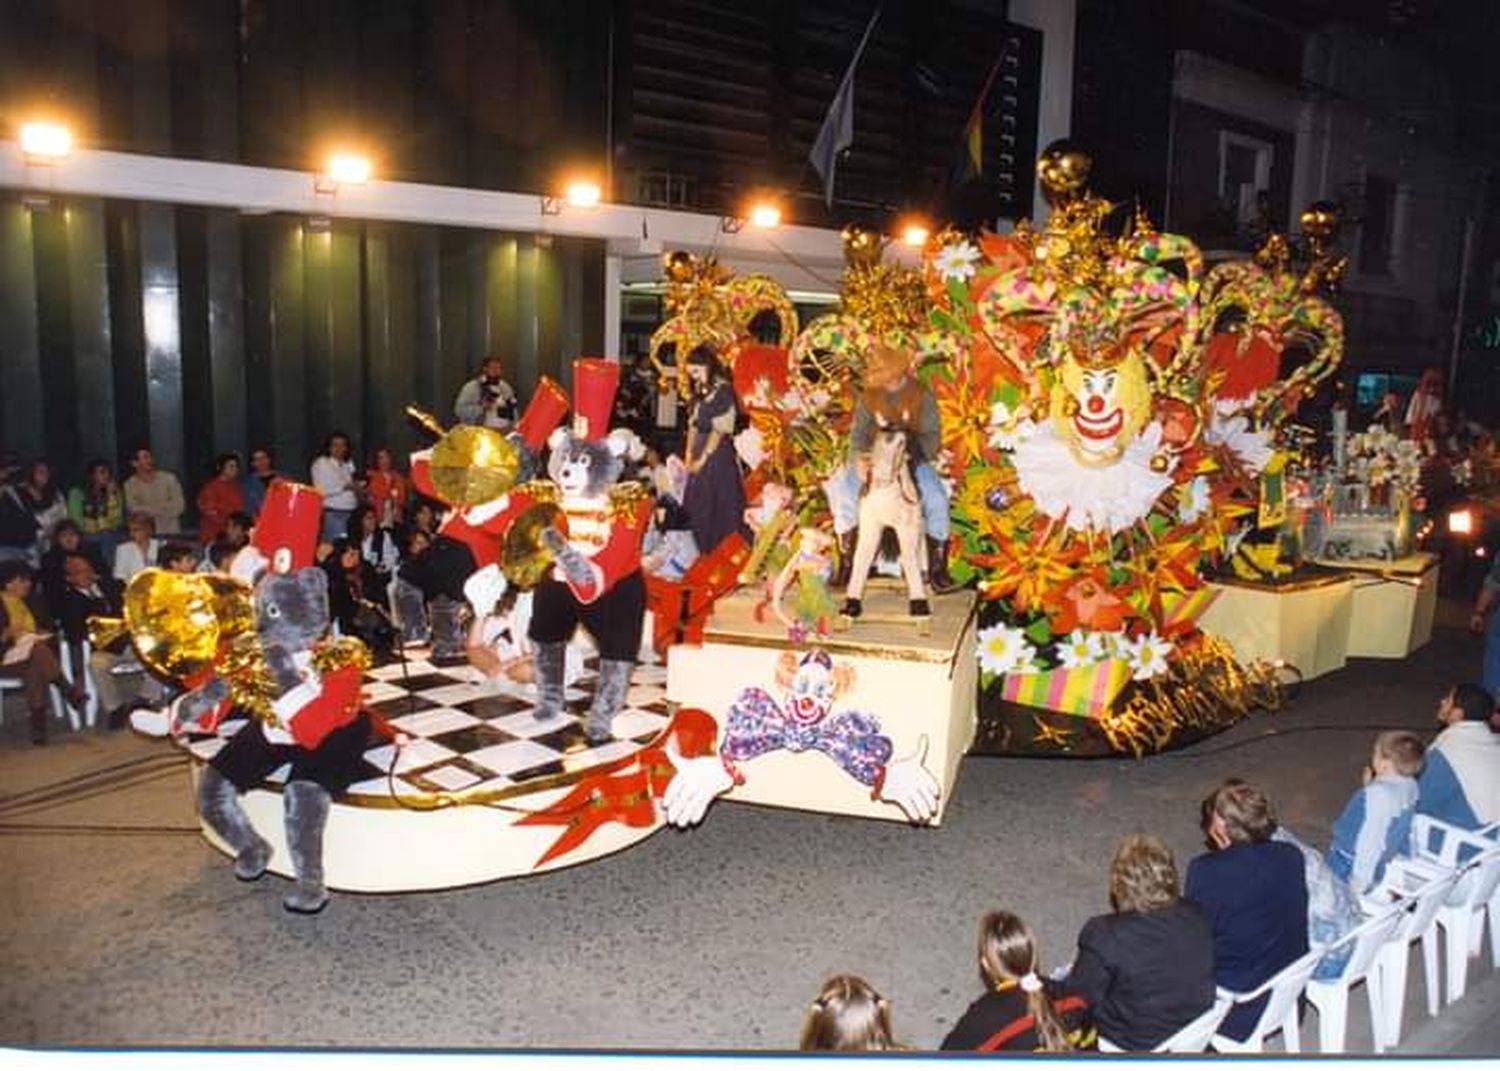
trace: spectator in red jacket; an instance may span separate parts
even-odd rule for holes
[[[227,453],[219,456],[215,463],[215,475],[206,482],[198,493],[197,502],[200,518],[200,542],[206,546],[212,544],[223,532],[227,521],[231,514],[245,511],[244,492],[240,477],[240,464],[236,453]]]

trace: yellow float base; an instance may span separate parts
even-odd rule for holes
[[[1203,629],[1228,641],[1241,663],[1257,659],[1291,665],[1307,680],[1343,668],[1349,655],[1355,579],[1346,572],[1273,585],[1226,579],[1210,583],[1219,595],[1198,622]]]
[[[1337,566],[1354,573],[1353,604],[1348,653],[1351,657],[1404,658],[1431,640],[1437,600],[1440,563],[1435,555],[1419,552],[1393,561],[1342,561]]]
[[[706,709],[723,727],[730,707],[748,687],[760,687],[779,701],[784,697],[776,682],[778,662],[787,651],[800,656],[813,646],[827,650],[837,666],[853,668],[852,682],[834,701],[830,715],[852,710],[874,716],[893,746],[893,760],[908,758],[926,744],[925,766],[941,787],[937,823],[951,795],[961,759],[974,739],[976,678],[974,594],[966,591],[931,597],[932,616],[925,636],[906,614],[906,590],[873,582],[863,604],[874,620],[857,619],[850,628],[794,646],[773,614],[754,619],[760,592],[746,589],[717,601],[700,646],[674,645],[668,660],[667,695],[676,704]],[[777,750],[739,764],[745,780],[724,798],[773,806],[900,821],[907,817],[895,804],[874,799],[870,790],[821,752]]]

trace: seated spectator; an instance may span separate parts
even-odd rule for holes
[[[1238,779],[1229,779],[1202,802],[1202,826],[1212,850],[1193,859],[1188,868],[1185,895],[1203,908],[1213,925],[1215,976],[1220,987],[1239,992],[1252,990],[1308,951],[1308,896],[1302,854],[1292,845],[1271,840],[1277,825],[1270,802],[1258,788]],[[1247,1038],[1265,1005],[1263,999],[1234,1007],[1219,1030],[1236,1041]]]
[[[417,533],[425,535],[429,541],[436,538],[440,518],[437,506],[431,499],[418,495],[409,503],[407,521],[403,534],[403,543]]]
[[[86,477],[82,486],[73,487],[67,494],[68,515],[80,526],[86,544],[96,549],[102,561],[112,563],[115,549],[123,533],[125,521],[125,511],[123,491],[117,483],[110,462],[96,458],[88,463]]]
[[[199,567],[199,572],[212,572],[227,573],[231,563],[242,547],[235,545],[225,537],[221,537],[209,547],[206,556]]]
[[[49,607],[57,607],[66,585],[65,572],[65,558],[75,554],[81,554],[88,558],[98,572],[104,572],[103,562],[94,548],[85,543],[78,524],[70,518],[59,522],[51,534],[51,547],[42,557],[38,574],[43,596],[47,599]]]
[[[181,516],[185,508],[185,501],[180,482],[175,474],[157,468],[151,450],[144,446],[136,449],[131,456],[133,474],[125,480],[123,488],[127,513],[146,513],[151,515],[157,532],[163,534],[177,534],[181,532]]]
[[[215,460],[215,473],[199,490],[196,501],[200,517],[199,542],[206,547],[221,535],[231,514],[243,513],[245,506],[238,455],[226,452]]]
[[[46,459],[36,459],[27,470],[28,475],[16,486],[23,500],[31,511],[36,520],[40,537],[39,553],[49,549],[51,534],[57,525],[68,518],[66,499],[56,480],[53,468]]]
[[[134,513],[127,519],[127,539],[116,548],[113,571],[114,578],[126,584],[140,571],[157,565],[160,551],[160,543],[155,537],[155,523],[151,515],[144,513]]]
[[[39,561],[40,553],[39,549],[40,533],[37,520],[18,484],[14,482],[7,482],[0,486],[0,561],[22,561],[33,564]]]
[[[244,511],[252,518],[258,517],[264,502],[267,491],[271,483],[282,475],[275,470],[271,451],[264,447],[256,447],[250,451],[248,469],[243,481]]]
[[[379,527],[386,529],[396,529],[404,523],[407,501],[409,493],[409,480],[395,467],[394,456],[388,448],[382,447],[375,450],[367,475],[368,499],[375,511]]]
[[[199,550],[187,543],[170,542],[161,547],[158,560],[159,566],[165,570],[181,573],[193,573],[197,571],[201,560]]]
[[[403,646],[420,646],[430,641],[430,631],[425,596],[422,589],[404,576],[404,566],[392,580],[388,590],[388,597],[394,623],[398,629]],[[407,564],[424,561],[430,552],[432,540],[428,534],[416,529],[407,537],[404,558]]]
[[[350,517],[346,534],[348,541],[359,549],[360,556],[375,572],[381,580],[379,598],[385,598],[385,588],[400,562],[401,558],[395,535],[380,524],[374,508],[361,505]]]
[[[89,637],[88,619],[95,616],[123,617],[122,585],[112,578],[101,578],[92,559],[82,554],[71,554],[65,561],[66,586],[58,601],[57,616],[67,642],[78,652]],[[109,729],[120,729],[132,708],[149,703],[145,697],[148,683],[139,661],[135,659],[128,636],[122,636],[107,648],[91,650],[89,669]],[[133,665],[134,672],[124,672]]]
[[[220,538],[234,550],[242,549],[249,544],[254,523],[254,519],[247,512],[237,511],[230,514],[226,519],[224,528]]]
[[[811,1007],[802,1031],[799,1048],[804,1051],[889,1051],[905,1048],[893,1039],[889,1003],[861,978],[851,975],[837,975],[827,981]]]
[[[343,635],[361,639],[375,655],[391,652],[394,638],[393,630],[382,614],[383,606],[375,600],[384,597],[384,586],[373,568],[361,558],[357,547],[346,540],[339,540],[333,546],[332,552],[321,564],[328,576],[330,615]]]
[[[1381,881],[1390,859],[1405,853],[1418,794],[1417,775],[1422,770],[1425,745],[1414,733],[1394,731],[1379,733],[1374,744],[1370,763],[1364,770],[1364,785],[1352,796],[1334,822],[1327,860],[1334,874],[1348,883],[1354,893],[1361,896]]]
[[[1020,918],[1006,911],[988,913],[980,923],[978,946],[979,973],[987,991],[969,1007],[941,1044],[944,1050],[989,1051],[1038,1051],[1059,1052],[1095,1048],[1097,1037],[1089,1007],[1084,997],[1040,976],[1040,959],[1035,936]]]
[[[78,684],[69,685],[63,675],[54,647],[51,633],[52,619],[44,601],[35,589],[32,569],[23,561],[0,561],[0,677],[21,680],[29,714],[32,743],[38,746],[46,745],[48,736],[49,688],[55,686],[62,690],[68,702],[81,712],[87,701],[86,691]]]
[[[1491,726],[1494,702],[1487,690],[1477,684],[1459,684],[1452,688],[1439,704],[1437,720],[1445,726],[1426,752],[1424,767],[1418,781],[1417,812],[1469,830],[1500,820],[1500,739]]]
[[[1132,834],[1123,838],[1110,867],[1109,890],[1114,913],[1089,919],[1078,936],[1078,951],[1066,984],[1081,993],[1088,1002],[1100,1036],[1126,1051],[1149,1051],[1209,1008],[1215,999],[1213,926],[1201,907],[1179,897],[1179,878],[1173,855],[1165,843],[1152,835]]]
[[[1321,958],[1311,977],[1318,980],[1331,980],[1340,976],[1354,950],[1352,942],[1337,946],[1338,941],[1353,930],[1366,919],[1361,903],[1345,880],[1336,877],[1326,860],[1323,853],[1305,843],[1283,826],[1279,826],[1271,836],[1274,841],[1291,845],[1301,854],[1308,893],[1308,937],[1310,945],[1331,945],[1335,947]]]

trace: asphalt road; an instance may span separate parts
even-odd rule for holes
[[[984,910],[1007,906],[1032,922],[1049,965],[1067,962],[1081,923],[1107,908],[1106,871],[1115,844],[1126,831],[1151,830],[1171,843],[1182,867],[1199,848],[1198,800],[1225,776],[1238,775],[1264,785],[1292,830],[1319,845],[1358,778],[1375,732],[1388,726],[1431,730],[1436,699],[1446,683],[1478,673],[1480,641],[1444,627],[1430,646],[1404,662],[1361,661],[1307,686],[1292,708],[1254,718],[1187,751],[1140,760],[967,759],[943,828],[934,830],[720,803],[696,831],[665,831],[616,856],[553,874],[440,893],[378,896],[337,895],[325,913],[308,919],[283,912],[281,878],[243,886],[195,831],[186,768],[168,746],[122,733],[61,733],[48,749],[30,748],[19,699],[7,698],[0,750],[0,1044],[49,1045],[785,1048],[794,1045],[806,1007],[825,975],[842,970],[862,974],[892,1000],[897,1033],[914,1046],[933,1047],[978,991],[973,955],[974,927]],[[1486,954],[1473,968],[1470,996],[1434,1021],[1426,1018],[1416,956],[1406,1010],[1409,1051],[1500,1055],[1500,988]],[[1368,1014],[1358,993],[1351,1010],[1350,1048],[1369,1050]],[[1316,1012],[1308,1012],[1303,1041],[1315,1039]]]

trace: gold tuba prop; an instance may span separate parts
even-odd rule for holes
[[[514,444],[502,433],[490,428],[462,425],[446,430],[432,415],[415,406],[408,406],[405,411],[410,418],[438,437],[431,451],[430,476],[433,487],[446,502],[461,508],[493,501],[508,492],[517,480],[520,467],[520,456]]]
[[[558,528],[563,513],[556,504],[544,501],[535,503],[521,512],[507,530],[500,563],[501,571],[511,583],[524,590],[534,587],[541,581],[553,563],[554,555],[542,541],[542,532],[547,528]]]

